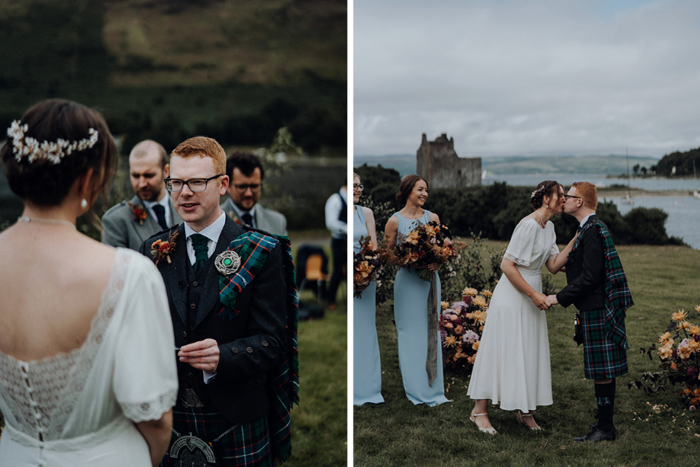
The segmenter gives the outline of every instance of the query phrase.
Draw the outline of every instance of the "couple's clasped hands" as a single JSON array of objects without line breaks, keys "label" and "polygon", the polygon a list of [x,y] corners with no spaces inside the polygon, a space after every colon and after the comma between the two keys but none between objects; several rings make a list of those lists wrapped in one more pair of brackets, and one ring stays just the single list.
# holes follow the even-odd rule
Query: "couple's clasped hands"
[{"label": "couple's clasped hands", "polygon": [[558,304],[558,299],[557,301],[556,295],[551,295],[547,296],[541,293],[535,293],[531,298],[531,299],[538,309],[542,310],[546,310],[553,305]]}]

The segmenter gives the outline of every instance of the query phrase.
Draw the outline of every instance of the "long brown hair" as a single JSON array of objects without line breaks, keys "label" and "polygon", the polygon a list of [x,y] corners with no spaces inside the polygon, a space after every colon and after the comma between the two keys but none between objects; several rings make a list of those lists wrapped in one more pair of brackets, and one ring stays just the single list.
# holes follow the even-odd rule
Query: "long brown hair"
[{"label": "long brown hair", "polygon": [[398,203],[402,206],[406,204],[409,197],[414,187],[417,182],[423,180],[426,184],[426,188],[428,188],[428,182],[423,178],[415,174],[410,174],[403,178],[400,185],[399,190],[395,198]]}]

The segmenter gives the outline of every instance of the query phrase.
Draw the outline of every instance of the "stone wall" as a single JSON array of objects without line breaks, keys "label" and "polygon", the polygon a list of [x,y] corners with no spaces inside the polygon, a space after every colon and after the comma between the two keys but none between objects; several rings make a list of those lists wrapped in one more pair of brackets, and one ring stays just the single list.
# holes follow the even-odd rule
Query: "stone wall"
[{"label": "stone wall", "polygon": [[417,174],[426,179],[431,188],[455,188],[481,185],[481,158],[459,158],[454,149],[454,138],[448,139],[446,134],[442,134],[434,141],[427,141],[426,134],[422,134],[422,141],[417,153]]}]

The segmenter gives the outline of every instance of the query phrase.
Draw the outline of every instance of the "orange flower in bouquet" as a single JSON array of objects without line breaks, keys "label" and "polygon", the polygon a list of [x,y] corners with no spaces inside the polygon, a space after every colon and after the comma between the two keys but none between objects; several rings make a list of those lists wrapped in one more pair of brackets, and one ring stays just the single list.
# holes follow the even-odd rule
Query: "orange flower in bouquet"
[{"label": "orange flower in bouquet", "polygon": [[[443,360],[446,367],[458,373],[466,375],[471,374],[486,319],[490,296],[484,292],[479,295],[475,289],[466,289],[461,302],[454,302],[450,307],[446,302],[442,304],[443,309],[439,321],[443,352]],[[470,295],[472,290],[475,295]]]},{"label": "orange flower in bouquet", "polygon": [[370,237],[360,237],[361,250],[354,255],[353,264],[354,268],[353,275],[353,296],[357,298],[361,298],[362,292],[378,277],[381,267],[380,263],[381,251],[374,250],[374,246],[371,241]]},{"label": "orange flower in bouquet", "polygon": [[443,264],[455,259],[458,255],[458,250],[463,245],[454,243],[448,227],[432,221],[426,224],[419,224],[407,235],[398,234],[395,247],[386,253],[385,258],[388,264],[404,267],[419,269],[419,277],[424,280],[429,281],[432,275],[427,266],[434,263]]},{"label": "orange flower in bouquet", "polygon": [[687,387],[680,392],[681,399],[691,410],[695,410],[700,402],[700,393],[697,389],[700,385],[700,335],[698,326],[688,321],[688,315],[686,311],[680,310],[672,315],[671,320],[665,332],[649,347],[640,349],[640,353],[651,359],[656,355],[660,361],[660,371],[642,373],[641,380],[629,382],[629,386],[643,389],[649,394],[666,389],[666,383],[673,385],[677,383],[683,384]]}]

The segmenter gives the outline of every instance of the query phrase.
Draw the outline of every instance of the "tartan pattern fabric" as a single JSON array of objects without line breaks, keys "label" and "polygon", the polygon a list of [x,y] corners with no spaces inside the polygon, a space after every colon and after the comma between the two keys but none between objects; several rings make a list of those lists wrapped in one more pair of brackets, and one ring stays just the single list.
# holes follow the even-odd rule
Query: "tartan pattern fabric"
[{"label": "tartan pattern fabric", "polygon": [[[200,438],[211,445],[219,465],[223,467],[254,466],[272,466],[271,449],[268,425],[266,416],[247,423],[237,425],[234,430],[212,444],[212,441],[231,428],[233,424],[214,408],[187,408],[173,407],[173,428],[181,435],[191,434]],[[166,467],[171,467],[176,460],[169,458],[169,450],[164,457],[161,466]],[[179,437],[173,433],[170,445]]]},{"label": "tartan pattern fabric", "polygon": [[573,262],[574,253],[579,245],[579,240],[589,228],[596,227],[603,243],[605,262],[605,272],[606,276],[605,287],[605,317],[603,338],[612,340],[617,345],[625,351],[628,347],[624,320],[626,316],[626,310],[634,304],[627,284],[627,280],[620,259],[608,230],[599,222],[591,222],[584,226],[569,255],[569,262]]},{"label": "tartan pattern fabric", "polygon": [[287,350],[284,361],[273,370],[270,391],[271,406],[268,415],[273,457],[276,465],[280,465],[291,456],[291,410],[294,403],[299,404],[299,367],[297,330],[298,326],[298,301],[291,245],[287,236],[275,236],[282,244],[285,250],[284,261],[285,284],[287,289],[286,294],[287,324],[286,330],[287,344]]},{"label": "tartan pattern fabric", "polygon": [[262,268],[269,253],[276,247],[279,242],[276,238],[253,231],[244,233],[232,241],[227,250],[234,251],[241,257],[241,265],[238,271],[234,274],[230,276],[219,275],[220,302],[225,305],[235,310],[236,298],[247,285],[251,283],[258,271]]},{"label": "tartan pattern fabric", "polygon": [[628,370],[626,350],[607,337],[606,324],[606,311],[602,308],[581,313],[583,334],[584,374],[587,379],[600,379],[615,378],[626,374]]},{"label": "tartan pattern fabric", "polygon": [[273,457],[276,465],[280,465],[288,459],[291,454],[291,409],[294,403],[299,404],[299,371],[297,330],[298,326],[298,303],[291,245],[287,236],[268,236],[254,230],[243,234],[232,241],[227,249],[236,251],[241,259],[241,268],[231,277],[221,275],[219,279],[221,304],[234,310],[236,298],[262,268],[269,253],[279,242],[284,250],[283,261],[285,279],[287,324],[286,329],[287,347],[284,358],[270,373],[271,382],[268,388],[271,405],[268,415]]}]

